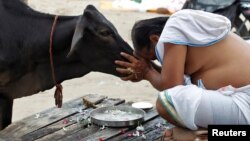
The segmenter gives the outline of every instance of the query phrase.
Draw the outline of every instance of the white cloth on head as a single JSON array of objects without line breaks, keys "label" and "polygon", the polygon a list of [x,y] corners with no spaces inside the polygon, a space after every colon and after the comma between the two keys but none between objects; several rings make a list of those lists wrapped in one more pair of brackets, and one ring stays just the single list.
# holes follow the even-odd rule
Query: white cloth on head
[{"label": "white cloth on head", "polygon": [[234,88],[230,86],[224,87],[218,90],[208,90],[200,88],[195,85],[185,85],[187,86],[180,85],[166,90],[169,97],[170,97],[176,111],[180,118],[187,128],[194,130],[198,129],[198,127],[202,127],[207,128],[208,125],[213,124],[217,125],[222,124],[233,124],[237,125],[244,124],[250,124],[250,85],[244,87],[238,88]]},{"label": "white cloth on head", "polygon": [[181,10],[177,12],[170,16],[170,17],[165,25],[155,49],[156,51],[156,55],[159,61],[162,63],[164,50],[164,43],[169,43],[186,45],[194,47],[198,47],[209,46],[216,43],[228,35],[231,29],[231,24],[229,20],[229,19],[224,16],[207,12],[202,11],[198,10],[186,9],[185,10]]}]

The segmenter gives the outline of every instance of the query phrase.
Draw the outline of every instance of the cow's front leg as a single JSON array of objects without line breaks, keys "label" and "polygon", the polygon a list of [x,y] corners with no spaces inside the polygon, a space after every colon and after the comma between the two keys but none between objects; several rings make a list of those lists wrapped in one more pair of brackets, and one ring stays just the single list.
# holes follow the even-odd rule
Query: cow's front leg
[{"label": "cow's front leg", "polygon": [[9,99],[1,98],[0,96],[0,130],[4,129],[6,127],[10,124],[11,124],[12,116],[13,100],[14,99]]}]

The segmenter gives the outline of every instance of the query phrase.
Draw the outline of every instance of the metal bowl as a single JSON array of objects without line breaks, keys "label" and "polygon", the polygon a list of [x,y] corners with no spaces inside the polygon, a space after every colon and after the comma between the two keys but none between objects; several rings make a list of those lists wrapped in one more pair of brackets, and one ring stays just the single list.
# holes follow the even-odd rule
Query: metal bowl
[{"label": "metal bowl", "polygon": [[95,109],[90,113],[91,122],[98,125],[104,126],[115,127],[119,127],[132,126],[141,124],[144,120],[144,117],[145,113],[143,110],[129,106],[111,106],[107,107],[103,107]]}]

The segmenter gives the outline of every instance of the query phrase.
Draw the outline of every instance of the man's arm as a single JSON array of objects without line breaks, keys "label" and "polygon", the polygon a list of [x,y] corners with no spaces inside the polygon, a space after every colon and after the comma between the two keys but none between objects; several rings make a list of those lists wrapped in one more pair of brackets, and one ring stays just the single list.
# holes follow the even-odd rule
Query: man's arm
[{"label": "man's arm", "polygon": [[158,72],[160,73],[162,68],[152,61],[151,60],[151,64],[154,69]]},{"label": "man's arm", "polygon": [[162,68],[161,68],[155,64],[154,63],[152,67],[152,62],[145,62],[145,60],[141,59],[139,60],[133,56],[129,55],[130,54],[122,53],[121,55],[126,58],[129,62],[120,61],[116,61],[115,63],[126,68],[117,68],[117,71],[123,74],[127,74],[128,76],[120,78],[125,81],[130,80],[134,82],[135,82],[139,81],[143,79],[148,80],[157,90],[161,91],[178,85],[182,85],[183,83],[184,70],[185,66],[187,47],[183,45],[178,45],[168,43],[170,44],[165,44],[164,54]]},{"label": "man's arm", "polygon": [[145,79],[149,81],[156,89],[160,91],[179,85],[183,85],[183,80],[185,65],[187,49],[188,48],[184,45],[179,45],[168,43],[166,45],[165,43],[164,55],[163,60],[162,69],[160,73],[158,72],[154,69],[149,69],[149,70],[145,76]]}]

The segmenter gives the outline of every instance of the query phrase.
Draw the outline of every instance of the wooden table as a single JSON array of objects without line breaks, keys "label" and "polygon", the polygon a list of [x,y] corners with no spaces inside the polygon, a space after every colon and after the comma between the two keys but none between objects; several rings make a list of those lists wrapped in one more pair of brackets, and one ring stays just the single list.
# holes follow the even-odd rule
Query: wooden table
[{"label": "wooden table", "polygon": [[[114,128],[108,127],[104,129],[101,127],[93,124],[89,126],[89,123],[84,120],[88,114],[93,108],[86,106],[86,104],[83,104],[82,98],[78,98],[64,103],[62,108],[58,108],[54,107],[23,119],[19,121],[13,123],[9,126],[0,132],[0,140],[13,141],[54,141],[58,140],[67,141],[100,141],[105,140],[115,141],[126,140],[133,141],[146,140],[150,141],[155,140],[159,140],[166,126],[170,125],[163,119],[159,116],[155,108],[150,109],[152,110],[147,111],[144,120],[145,120],[142,124],[145,130],[138,136],[134,136],[136,132],[136,127],[130,127]],[[93,94],[89,94],[84,96],[83,97],[97,106],[119,105],[122,104],[130,104],[133,102],[126,102],[122,99],[115,99],[109,98],[102,96]]]}]

